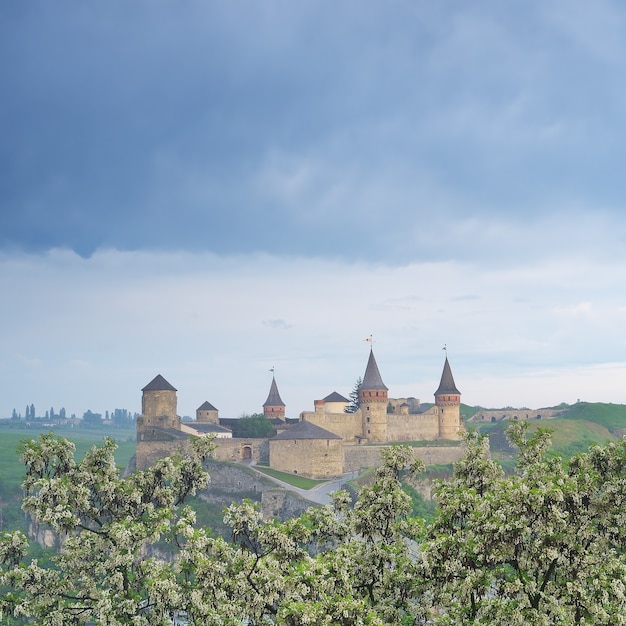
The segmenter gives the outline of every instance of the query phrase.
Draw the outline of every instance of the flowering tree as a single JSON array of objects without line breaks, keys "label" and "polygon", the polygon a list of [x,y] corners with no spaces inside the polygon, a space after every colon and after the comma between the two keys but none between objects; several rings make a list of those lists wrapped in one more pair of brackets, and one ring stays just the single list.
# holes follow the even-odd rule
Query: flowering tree
[{"label": "flowering tree", "polygon": [[193,532],[182,554],[181,566],[193,582],[189,592],[182,595],[188,599],[184,609],[196,624],[216,623],[241,624],[243,620],[251,624],[329,624],[345,626],[400,623],[403,618],[411,619],[421,611],[415,604],[417,580],[410,542],[405,539],[417,533],[419,523],[409,519],[410,500],[401,487],[401,471],[418,471],[422,464],[414,460],[408,448],[385,449],[383,466],[377,469],[372,486],[362,489],[354,506],[345,491],[335,492],[332,505],[313,509],[300,518],[282,523],[263,522],[257,509],[248,503],[228,508],[226,518],[234,533],[230,548],[222,539],[211,540],[201,528]]},{"label": "flowering tree", "polygon": [[4,613],[30,616],[52,625],[81,624],[89,621],[101,624],[146,624],[140,613],[150,611],[151,623],[168,623],[168,595],[161,586],[173,564],[154,555],[155,547],[176,546],[179,533],[194,522],[191,510],[177,508],[188,496],[207,484],[209,476],[202,468],[213,444],[207,439],[194,440],[187,455],[164,459],[145,471],[122,478],[114,460],[115,443],[109,439],[101,448],[93,447],[79,463],[74,460],[74,443],[49,435],[42,435],[39,439],[25,442],[21,451],[27,474],[23,485],[26,495],[22,507],[39,522],[50,525],[60,536],[62,545],[52,567],[41,567],[37,561],[27,564],[22,563],[28,539],[21,533],[3,533],[0,540],[0,561],[4,566],[0,583],[14,589],[0,600],[0,607]]},{"label": "flowering tree", "polygon": [[412,611],[413,563],[405,537],[415,530],[406,518],[411,506],[400,485],[402,468],[418,469],[407,449],[385,451],[385,464],[379,468],[373,485],[363,490],[353,508],[345,492],[337,493],[333,504],[284,523],[263,521],[258,509],[249,502],[229,507],[224,518],[232,527],[232,542],[213,537],[210,529],[196,528],[194,512],[180,506],[188,495],[209,482],[202,465],[213,446],[206,438],[193,441],[188,455],[166,458],[147,470],[123,478],[114,463],[115,444],[109,440],[100,448],[94,447],[81,462],[75,462],[73,443],[48,435],[23,444],[22,457],[27,469],[24,509],[40,522],[50,525],[63,540],[51,568],[22,562],[28,541],[22,533],[4,533],[0,538],[0,561],[3,565],[0,583],[13,589],[0,600],[0,606],[6,615],[28,616],[44,624],[169,624],[173,613],[184,613],[192,624],[385,624]]},{"label": "flowering tree", "polygon": [[440,610],[433,622],[439,624],[518,624],[523,625],[626,624],[626,562],[624,558],[626,531],[626,441],[595,447],[566,464],[560,457],[549,456],[550,436],[544,429],[526,439],[526,424],[516,423],[508,431],[509,438],[520,450],[515,474],[506,478],[495,462],[489,459],[487,440],[474,434],[469,436],[469,452],[457,465],[452,480],[439,486],[437,493],[439,511],[422,544],[422,575],[427,582],[433,607]]},{"label": "flowering tree", "polygon": [[205,440],[194,441],[188,455],[165,459],[146,471],[123,478],[113,464],[113,442],[92,450],[80,463],[74,460],[72,443],[49,436],[24,444],[22,455],[27,467],[25,509],[41,521],[51,525],[64,539],[52,567],[23,561],[26,538],[19,533],[5,533],[0,539],[1,584],[13,590],[0,599],[5,614],[28,616],[39,624],[170,624],[172,612],[184,613],[190,624],[236,626],[323,624],[341,626],[396,624],[472,624],[515,625],[626,624],[626,441],[595,447],[567,462],[550,454],[550,437],[544,430],[528,437],[524,426],[516,423],[509,431],[510,441],[520,448],[516,472],[508,477],[490,457],[487,440],[473,433],[467,434],[467,454],[456,466],[452,479],[437,486],[438,512],[429,526],[409,515],[410,502],[401,485],[402,474],[419,470],[409,447],[385,448],[383,462],[370,486],[361,489],[354,504],[344,491],[337,492],[331,505],[310,509],[304,516],[281,523],[263,519],[257,507],[248,502],[228,507],[224,516],[232,531],[231,541],[212,536],[210,529],[197,528],[192,510],[181,506],[186,496],[209,481],[202,465],[212,445]]}]

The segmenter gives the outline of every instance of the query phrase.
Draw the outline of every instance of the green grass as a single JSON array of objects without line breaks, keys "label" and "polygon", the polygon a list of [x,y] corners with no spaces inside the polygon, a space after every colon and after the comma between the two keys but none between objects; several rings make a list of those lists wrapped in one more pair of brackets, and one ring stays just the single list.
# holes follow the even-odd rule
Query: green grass
[{"label": "green grass", "polygon": [[603,444],[615,440],[615,436],[602,424],[586,420],[575,420],[564,418],[557,418],[541,424],[535,421],[531,423],[531,432],[542,426],[551,431],[554,453],[567,457],[586,451],[592,444]]},{"label": "green grass", "polygon": [[418,479],[422,478],[427,479],[437,479],[446,480],[452,476],[454,466],[451,464],[433,464],[425,466],[423,470],[417,475]]},{"label": "green grass", "polygon": [[460,413],[462,420],[466,420],[482,410],[482,407],[478,406],[474,406],[468,405],[461,403],[460,408]]},{"label": "green grass", "polygon": [[286,483],[298,488],[308,490],[325,483],[325,480],[316,480],[279,471],[264,467],[256,466],[256,469],[263,474],[276,478]]},{"label": "green grass", "polygon": [[[603,444],[616,439],[615,435],[603,424],[583,419],[556,418],[548,420],[528,420],[529,434],[541,427],[551,431],[552,443],[552,452],[567,457],[586,451],[592,444]],[[489,435],[491,448],[496,457],[511,457],[517,451],[509,447],[504,433],[511,421],[504,422],[477,424],[478,430],[483,434]]]},{"label": "green grass", "polygon": [[206,501],[197,496],[191,496],[185,501],[185,505],[190,507],[196,512],[196,527],[211,530],[215,534],[228,539],[232,533],[232,529],[224,523],[224,505]]},{"label": "green grass", "polygon": [[436,509],[436,503],[431,500],[427,500],[413,487],[406,483],[402,483],[402,489],[411,497],[411,516],[415,517],[419,517],[429,522],[433,520]]},{"label": "green grass", "polygon": [[593,403],[579,402],[569,407],[562,417],[569,420],[583,420],[599,424],[611,431],[622,429],[626,429],[626,405],[605,403]]},{"label": "green grass", "polygon": [[[107,434],[100,429],[68,429],[53,431],[49,428],[41,429],[12,429],[4,427],[0,431],[0,451],[2,455],[9,454],[21,466],[17,449],[22,440],[36,439],[39,435],[54,432],[57,436],[65,438],[73,442],[76,446],[75,457],[76,461],[82,459],[87,451],[94,445],[98,446],[103,444]],[[118,447],[115,453],[116,462],[119,467],[125,467],[135,452],[136,445],[134,438],[135,431],[121,430],[117,433],[113,431],[108,435],[116,441]]]},{"label": "green grass", "polygon": [[2,432],[0,439],[0,496],[4,498],[22,494],[20,486],[25,474],[25,469],[19,458],[17,450],[19,443],[25,437],[21,434]]},{"label": "green grass", "polygon": [[[22,493],[21,484],[25,477],[25,468],[19,457],[18,447],[23,440],[36,439],[40,433],[46,434],[50,432],[49,428],[41,429],[2,425],[0,429],[0,530],[26,530],[24,523],[24,515],[21,509],[21,503]],[[77,461],[82,459],[88,449],[95,445],[101,445],[104,440],[104,434],[101,429],[63,429],[56,432],[57,435],[65,437],[75,443],[76,447],[75,457]],[[135,452],[134,431],[126,430],[120,431],[114,437],[121,435],[115,455],[116,461],[119,467],[125,467]]]}]

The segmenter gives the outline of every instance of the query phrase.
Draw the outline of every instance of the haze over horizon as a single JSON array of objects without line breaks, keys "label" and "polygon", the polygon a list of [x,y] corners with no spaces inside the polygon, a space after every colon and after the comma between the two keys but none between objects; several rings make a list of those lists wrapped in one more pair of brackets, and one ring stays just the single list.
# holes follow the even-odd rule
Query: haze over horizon
[{"label": "haze over horizon", "polygon": [[269,389],[273,367],[288,416],[294,417],[334,390],[346,396],[365,368],[370,333],[381,374],[393,397],[413,396],[432,403],[446,348],[463,404],[539,408],[578,401],[626,403],[626,182],[622,170],[626,148],[626,6],[616,0],[587,3],[561,0],[414,2],[210,1],[56,2],[8,0],[0,5],[0,79],[4,88],[0,106],[0,329],[0,418],[33,402],[38,409],[65,407],[69,414],[122,408],[140,412],[142,388],[159,372],[178,389],[179,415],[191,415],[207,399],[227,418],[260,411]]}]

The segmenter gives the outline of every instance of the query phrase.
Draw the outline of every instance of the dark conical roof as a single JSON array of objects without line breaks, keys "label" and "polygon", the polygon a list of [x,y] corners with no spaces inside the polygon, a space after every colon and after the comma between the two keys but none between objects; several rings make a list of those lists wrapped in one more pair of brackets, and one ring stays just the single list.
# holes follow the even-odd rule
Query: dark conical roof
[{"label": "dark conical roof", "polygon": [[217,410],[212,404],[207,401],[206,401],[196,410],[206,410],[217,411]]},{"label": "dark conical roof", "polygon": [[438,388],[434,395],[436,396],[442,394],[460,394],[460,391],[456,387],[448,360],[447,355],[446,357],[440,383]]},{"label": "dark conical roof", "polygon": [[141,391],[157,391],[164,390],[173,391],[177,391],[163,376],[159,374],[149,383]]},{"label": "dark conical roof", "polygon": [[371,350],[364,377],[360,386],[360,389],[365,390],[388,390],[388,389],[383,382],[372,350]]},{"label": "dark conical roof", "polygon": [[262,407],[273,406],[285,406],[279,394],[276,382],[274,377],[273,377],[268,397]]}]

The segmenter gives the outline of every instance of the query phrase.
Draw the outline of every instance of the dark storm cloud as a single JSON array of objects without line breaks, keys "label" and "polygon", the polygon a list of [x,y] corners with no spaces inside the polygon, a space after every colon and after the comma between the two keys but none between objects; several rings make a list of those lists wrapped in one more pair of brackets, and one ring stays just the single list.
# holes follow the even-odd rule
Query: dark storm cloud
[{"label": "dark storm cloud", "polygon": [[615,209],[622,194],[623,120],[624,20],[618,4],[598,3],[589,15],[560,3],[481,3],[347,2],[72,2],[4,2],[0,8],[1,78],[4,96],[0,101],[0,245],[36,251],[67,246],[88,257],[98,247],[211,250],[220,253],[259,251],[399,260],[451,254],[439,237],[467,219],[516,219],[552,208],[567,210],[573,198],[582,211],[592,204]]}]

